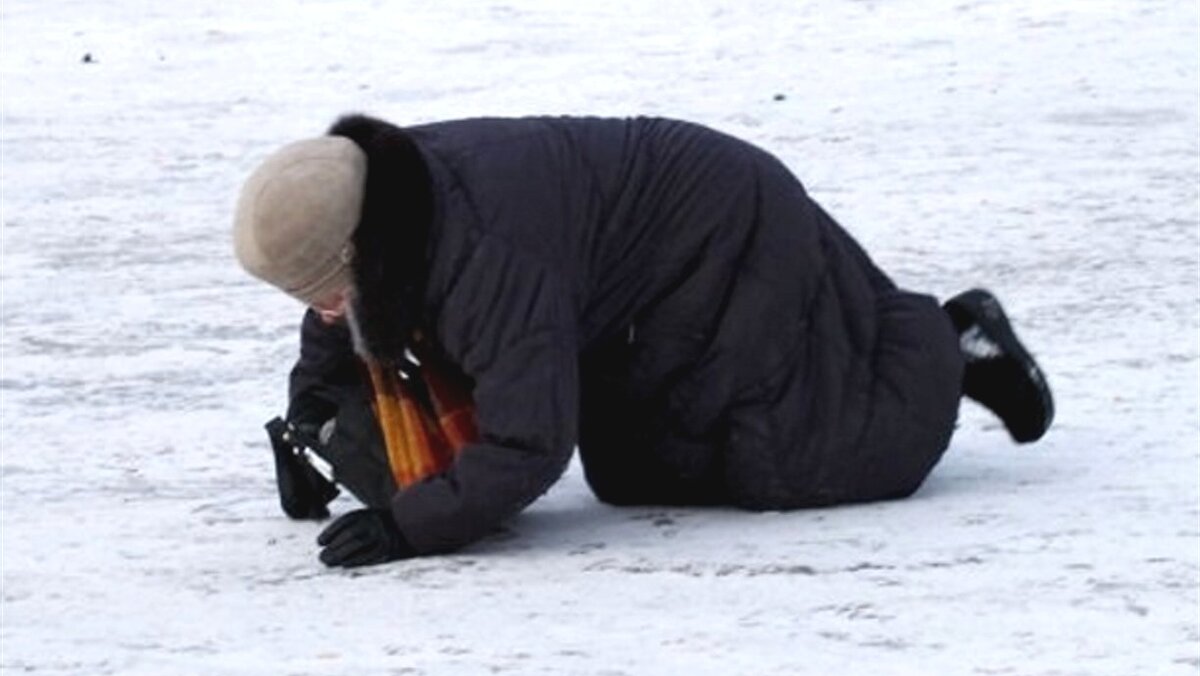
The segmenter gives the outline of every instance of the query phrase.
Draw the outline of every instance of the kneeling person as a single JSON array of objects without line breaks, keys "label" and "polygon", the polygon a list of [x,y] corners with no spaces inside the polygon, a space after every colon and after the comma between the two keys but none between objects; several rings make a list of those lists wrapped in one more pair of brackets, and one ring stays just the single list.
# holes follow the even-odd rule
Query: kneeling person
[{"label": "kneeling person", "polygon": [[[338,121],[325,136],[290,144],[267,159],[245,183],[235,219],[235,249],[243,267],[311,307],[303,323],[301,357],[292,375],[291,421],[319,427],[335,418],[328,452],[340,479],[369,506],[338,518],[321,536],[322,560],[331,565],[360,565],[454,550],[483,536],[536,499],[562,474],[577,445],[588,484],[600,499],[613,504],[731,505],[756,510],[778,510],[905,497],[917,489],[948,447],[961,395],[972,397],[997,413],[1017,442],[1036,441],[1050,425],[1054,406],[1044,378],[991,293],[971,290],[940,306],[931,297],[898,288],[775,157],[748,143],[692,123],[661,119],[475,119],[401,128],[373,118],[352,115]],[[374,432],[377,409],[361,363],[390,375],[406,369],[417,346],[467,383],[476,433],[443,468],[408,485],[399,485],[384,433]]]}]

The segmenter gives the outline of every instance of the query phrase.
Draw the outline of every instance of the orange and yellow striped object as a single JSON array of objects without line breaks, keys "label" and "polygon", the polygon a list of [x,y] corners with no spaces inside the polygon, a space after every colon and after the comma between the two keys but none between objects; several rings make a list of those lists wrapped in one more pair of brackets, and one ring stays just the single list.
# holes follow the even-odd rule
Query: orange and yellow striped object
[{"label": "orange and yellow striped object", "polygon": [[388,368],[374,361],[367,361],[366,365],[374,393],[374,408],[386,446],[389,464],[396,486],[402,489],[447,468],[462,449],[479,438],[468,383],[427,355],[423,355],[417,374],[426,387],[433,410],[414,393],[412,385],[394,368]]}]

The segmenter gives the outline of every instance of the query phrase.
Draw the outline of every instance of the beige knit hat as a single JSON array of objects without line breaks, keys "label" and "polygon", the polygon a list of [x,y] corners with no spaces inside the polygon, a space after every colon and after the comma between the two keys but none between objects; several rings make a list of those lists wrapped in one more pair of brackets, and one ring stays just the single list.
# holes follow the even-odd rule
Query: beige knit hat
[{"label": "beige knit hat", "polygon": [[349,286],[352,278],[349,265],[353,255],[351,239],[361,217],[367,162],[365,154],[354,142],[345,137],[325,136],[292,143],[272,154],[253,172],[244,185],[237,205],[233,231],[234,247],[239,262],[252,275],[266,281],[307,304]]}]

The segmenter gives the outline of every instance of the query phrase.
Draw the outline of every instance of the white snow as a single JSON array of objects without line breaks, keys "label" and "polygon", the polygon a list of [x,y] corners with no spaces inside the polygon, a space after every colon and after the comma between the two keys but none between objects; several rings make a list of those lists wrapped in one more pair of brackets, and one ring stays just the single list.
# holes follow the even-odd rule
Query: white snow
[{"label": "white snow", "polygon": [[[1196,674],[1200,669],[1200,9],[1196,0],[875,0],[391,2],[361,0],[236,3],[8,0],[0,5],[0,320],[0,565],[0,672],[16,674],[844,674]],[[458,554],[349,572],[327,571],[315,560],[317,524],[290,522],[279,513],[262,422],[282,408],[300,308],[238,270],[227,237],[237,187],[258,160],[280,143],[320,133],[339,112],[365,110],[400,123],[485,114],[570,113],[669,115],[699,120],[775,151],[902,284],[944,296],[980,283],[998,292],[1058,394],[1058,425],[1040,445],[1016,448],[984,411],[967,404],[951,450],[922,490],[908,501],[783,514],[601,507],[589,495],[577,467],[501,535]]]}]

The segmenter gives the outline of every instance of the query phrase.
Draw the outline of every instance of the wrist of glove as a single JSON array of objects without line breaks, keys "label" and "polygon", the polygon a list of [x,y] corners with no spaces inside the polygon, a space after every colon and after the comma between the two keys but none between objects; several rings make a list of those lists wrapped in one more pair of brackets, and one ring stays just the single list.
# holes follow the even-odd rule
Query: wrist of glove
[{"label": "wrist of glove", "polygon": [[318,536],[317,544],[323,548],[318,558],[327,566],[348,568],[379,564],[415,556],[416,552],[400,532],[388,509],[360,509],[348,513],[338,518]]}]

